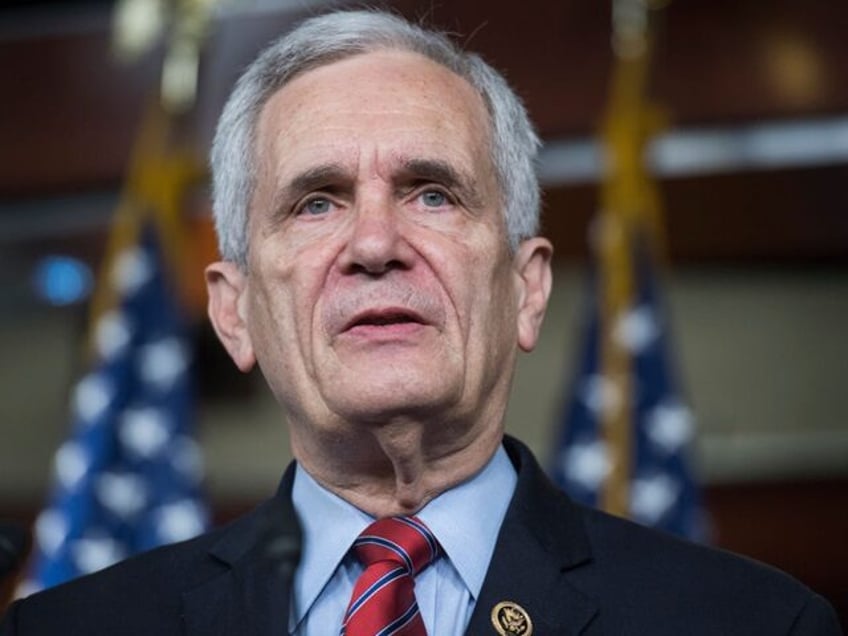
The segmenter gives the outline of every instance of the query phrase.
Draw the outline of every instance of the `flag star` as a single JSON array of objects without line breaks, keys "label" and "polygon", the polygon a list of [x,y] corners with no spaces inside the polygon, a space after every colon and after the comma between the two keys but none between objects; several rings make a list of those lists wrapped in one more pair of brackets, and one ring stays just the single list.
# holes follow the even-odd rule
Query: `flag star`
[{"label": "flag star", "polygon": [[642,353],[656,341],[660,334],[660,326],[658,318],[653,308],[648,305],[641,305],[627,312],[619,318],[614,330],[613,337],[618,343],[632,353],[637,354]]},{"label": "flag star", "polygon": [[184,346],[177,337],[166,337],[145,346],[139,354],[139,370],[142,378],[145,382],[163,390],[167,390],[171,388],[179,376],[184,373],[188,365],[188,357]]},{"label": "flag star", "polygon": [[622,406],[622,393],[620,387],[612,380],[600,374],[595,374],[588,377],[581,386],[580,393],[580,397],[588,409],[596,416],[606,413],[611,413],[616,411]]},{"label": "flag star", "polygon": [[116,563],[127,556],[127,551],[121,543],[105,534],[106,533],[92,533],[73,542],[70,549],[76,567],[83,573],[90,573],[100,570]]},{"label": "flag star", "polygon": [[203,532],[206,524],[205,513],[193,500],[184,500],[164,505],[155,512],[155,523],[156,531],[162,542],[167,543],[189,539],[198,535]]},{"label": "flag star", "polygon": [[168,446],[171,450],[170,462],[174,469],[191,483],[198,483],[202,477],[203,471],[203,464],[201,451],[198,445],[192,438],[183,435],[176,439]]},{"label": "flag star", "polygon": [[105,508],[122,518],[131,518],[143,509],[148,499],[148,491],[144,480],[138,475],[131,473],[105,472],[98,477],[95,486],[96,497]]},{"label": "flag star", "polygon": [[47,509],[38,516],[35,525],[35,534],[38,545],[44,554],[52,557],[60,548],[68,536],[69,528],[69,524],[67,518],[62,513],[55,509]]},{"label": "flag star", "polygon": [[692,440],[695,430],[694,418],[692,412],[683,404],[676,400],[669,400],[658,403],[646,416],[646,431],[651,442],[667,454],[675,453]]},{"label": "flag star", "polygon": [[630,497],[631,512],[636,520],[648,525],[654,525],[664,516],[673,505],[679,496],[681,491],[680,483],[664,473],[659,473],[651,476],[634,479],[631,486]]},{"label": "flag star", "polygon": [[18,586],[15,591],[15,598],[24,598],[43,590],[45,588],[39,582],[33,579],[24,579]]},{"label": "flag star", "polygon": [[115,260],[112,272],[112,281],[119,292],[127,297],[137,291],[152,278],[154,271],[154,265],[150,253],[139,247],[133,247],[122,252]]},{"label": "flag star", "polygon": [[57,452],[54,461],[55,474],[59,485],[66,490],[71,490],[75,488],[90,469],[91,459],[86,449],[76,442],[68,441],[63,444]]},{"label": "flag star", "polygon": [[73,407],[77,416],[81,421],[89,423],[102,416],[111,403],[114,389],[113,385],[107,378],[100,374],[90,374],[79,382],[74,392],[73,401]]},{"label": "flag star", "polygon": [[591,441],[572,445],[562,454],[561,461],[563,473],[570,481],[575,482],[589,490],[594,490],[600,485],[609,473],[611,467],[608,451],[605,443],[600,441]]},{"label": "flag star", "polygon": [[95,329],[95,342],[99,356],[104,360],[111,359],[126,349],[131,339],[132,331],[126,316],[122,311],[114,310],[104,314],[97,322]]},{"label": "flag star", "polygon": [[165,413],[160,409],[149,407],[127,410],[122,416],[118,432],[120,441],[131,454],[145,458],[151,458],[162,450],[170,438],[170,433]]}]

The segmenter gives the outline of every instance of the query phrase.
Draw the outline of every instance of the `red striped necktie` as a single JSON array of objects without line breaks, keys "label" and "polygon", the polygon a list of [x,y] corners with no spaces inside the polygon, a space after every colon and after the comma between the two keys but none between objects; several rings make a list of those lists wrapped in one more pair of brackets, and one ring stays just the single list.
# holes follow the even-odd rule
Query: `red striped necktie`
[{"label": "red striped necktie", "polygon": [[365,529],[354,542],[353,547],[356,555],[365,568],[356,582],[340,634],[346,636],[427,636],[414,593],[414,576],[423,570],[438,557],[440,550],[436,539],[426,526],[416,517],[392,517],[378,520]]}]

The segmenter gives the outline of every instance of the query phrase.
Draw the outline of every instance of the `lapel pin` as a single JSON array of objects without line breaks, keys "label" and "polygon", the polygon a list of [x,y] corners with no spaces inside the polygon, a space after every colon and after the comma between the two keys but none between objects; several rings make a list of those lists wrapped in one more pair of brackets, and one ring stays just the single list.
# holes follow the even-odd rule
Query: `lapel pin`
[{"label": "lapel pin", "polygon": [[503,601],[494,606],[491,613],[491,621],[500,636],[532,636],[532,622],[525,609],[516,603],[509,601]]}]

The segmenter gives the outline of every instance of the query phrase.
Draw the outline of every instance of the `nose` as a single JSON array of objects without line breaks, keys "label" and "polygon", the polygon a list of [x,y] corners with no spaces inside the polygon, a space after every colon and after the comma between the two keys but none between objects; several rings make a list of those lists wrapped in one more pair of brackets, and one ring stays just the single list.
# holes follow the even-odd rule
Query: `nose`
[{"label": "nose", "polygon": [[349,238],[341,257],[341,266],[346,273],[362,273],[374,276],[383,274],[393,269],[407,269],[411,266],[414,253],[405,236],[405,230],[397,208],[392,201],[382,198],[369,200],[358,205],[353,217]]}]

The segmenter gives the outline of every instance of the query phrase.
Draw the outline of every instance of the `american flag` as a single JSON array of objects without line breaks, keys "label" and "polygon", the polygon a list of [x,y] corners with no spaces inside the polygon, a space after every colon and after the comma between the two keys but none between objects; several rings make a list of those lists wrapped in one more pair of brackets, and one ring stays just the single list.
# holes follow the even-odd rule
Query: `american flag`
[{"label": "american flag", "polygon": [[201,458],[191,430],[192,414],[191,355],[179,309],[169,288],[157,233],[151,227],[142,232],[138,241],[113,258],[104,284],[112,285],[117,298],[112,309],[97,317],[92,330],[96,359],[89,372],[77,383],[71,398],[71,432],[55,455],[53,491],[49,505],[36,520],[34,554],[28,576],[20,588],[21,596],[103,568],[138,552],[197,535],[207,527],[208,514],[200,494]]},{"label": "american flag", "polygon": [[[669,326],[662,300],[654,261],[644,242],[634,241],[628,247],[634,286],[630,308],[615,318],[610,329],[603,329],[598,273],[593,271],[589,283],[589,299],[582,356],[564,412],[560,439],[552,471],[554,479],[575,499],[592,506],[603,507],[603,494],[618,458],[623,458],[627,465],[626,515],[638,522],[696,540],[703,539],[704,523],[699,504],[698,488],[693,476],[691,452],[695,431],[695,420],[680,389],[671,355]],[[613,345],[623,348],[629,359],[629,376],[624,382],[606,375],[602,368],[602,341],[605,337],[614,339]],[[611,436],[604,428],[604,413],[625,407],[624,425],[629,427],[627,448],[612,448]]]}]

